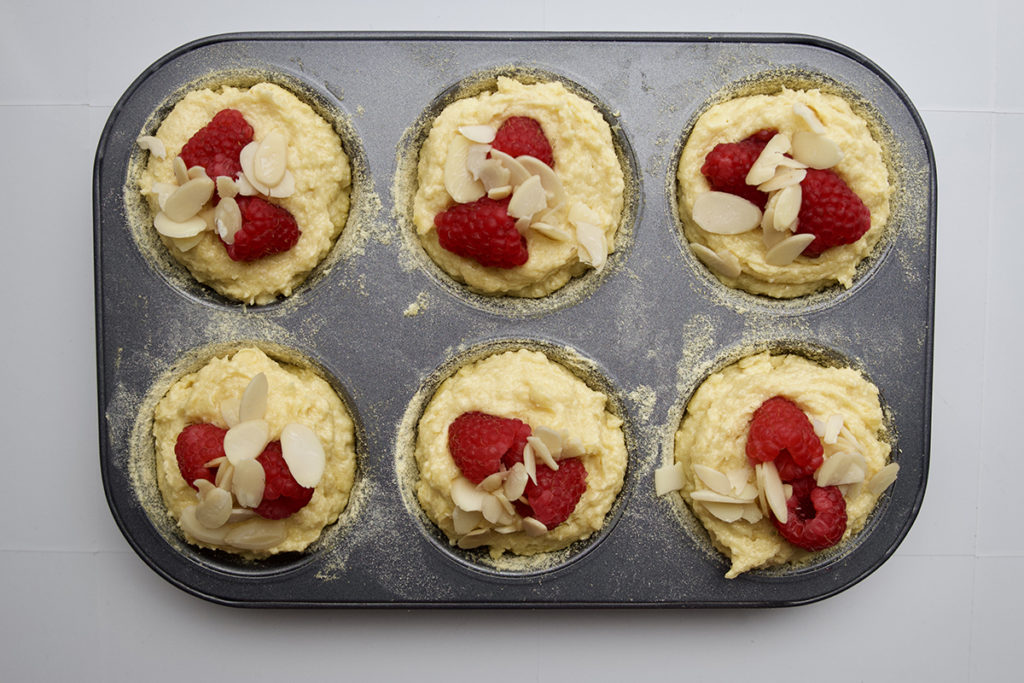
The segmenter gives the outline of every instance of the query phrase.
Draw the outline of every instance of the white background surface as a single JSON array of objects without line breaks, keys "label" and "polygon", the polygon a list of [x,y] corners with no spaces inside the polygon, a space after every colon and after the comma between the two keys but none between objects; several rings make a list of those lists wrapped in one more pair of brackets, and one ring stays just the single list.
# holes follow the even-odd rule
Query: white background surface
[{"label": "white background surface", "polygon": [[[0,413],[5,438],[0,519],[0,680],[172,680],[224,671],[242,681],[326,678],[540,681],[652,678],[734,680],[751,671],[766,679],[983,681],[1011,676],[1019,661],[1020,614],[1024,608],[1024,541],[1018,508],[1024,468],[1019,435],[1021,306],[1016,288],[1023,244],[1019,151],[1024,149],[1024,7],[1013,0],[842,3],[740,0],[700,3],[597,0],[583,11],[574,3],[534,0],[506,3],[248,2],[225,8],[209,3],[80,2],[55,5],[5,0],[0,5],[0,195],[3,199],[3,317]],[[923,116],[935,149],[939,186],[937,289],[931,470],[927,494],[918,520],[895,555],[866,580],[836,597],[806,607],[775,610],[499,611],[270,611],[230,609],[195,599],[159,579],[127,546],[106,507],[98,465],[91,204],[92,157],[111,106],[137,75],[163,54],[199,36],[245,30],[740,31],[810,33],[841,42],[873,59],[904,88]]]}]

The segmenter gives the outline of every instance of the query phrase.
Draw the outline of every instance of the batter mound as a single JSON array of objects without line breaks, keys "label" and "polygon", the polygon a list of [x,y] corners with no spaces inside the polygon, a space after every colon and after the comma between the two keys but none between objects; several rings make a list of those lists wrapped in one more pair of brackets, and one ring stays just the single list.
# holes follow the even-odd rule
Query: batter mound
[{"label": "batter mound", "polygon": [[[420,477],[417,487],[419,502],[429,518],[447,534],[452,544],[465,548],[488,546],[494,559],[508,551],[522,556],[559,550],[600,530],[623,483],[627,454],[620,419],[607,411],[607,396],[590,388],[566,368],[537,351],[522,349],[495,354],[463,367],[441,385],[419,419],[415,455]],[[450,448],[450,428],[460,416],[485,414],[509,423],[517,420],[529,427],[530,439],[525,448],[520,441],[520,460],[529,460],[539,437],[550,445],[551,434],[559,435],[550,450],[562,474],[574,468],[585,471],[585,489],[566,519],[549,528],[535,522],[542,516],[539,504],[531,510],[524,501],[536,502],[529,489],[509,494],[512,507],[489,512],[487,502],[472,504],[474,500],[506,494],[522,463],[508,467],[511,462],[507,453],[499,471],[476,486],[466,478],[473,474],[458,465]],[[543,483],[544,455],[536,455],[537,479]],[[483,507],[483,511],[458,509],[453,497],[468,508]]]},{"label": "batter mound", "polygon": [[[866,121],[855,113],[844,98],[814,90],[793,90],[785,88],[778,94],[740,97],[713,106],[698,119],[682,153],[677,173],[679,209],[685,236],[696,254],[724,284],[753,293],[778,298],[790,298],[812,293],[836,283],[850,288],[858,263],[871,253],[883,233],[889,217],[891,186],[881,147],[872,136]],[[812,162],[811,169],[827,169],[835,173],[863,203],[864,233],[853,242],[827,248],[818,256],[808,256],[815,248],[801,247],[801,238],[770,254],[771,247],[799,230],[800,222],[778,221],[774,225],[766,207],[763,215],[752,206],[735,209],[745,216],[736,224],[699,226],[695,215],[717,213],[704,196],[713,188],[701,170],[709,154],[721,143],[737,143],[763,130],[780,133],[791,146],[782,143],[781,154]],[[803,202],[808,202],[807,181],[797,181],[803,188]],[[795,209],[804,209],[797,195]],[[756,179],[751,188],[765,181],[764,177]],[[781,201],[781,188],[772,191]],[[778,170],[799,171],[783,165]],[[695,203],[704,202],[695,214]]]},{"label": "batter mound", "polygon": [[280,86],[263,82],[248,88],[225,87],[190,91],[167,116],[155,133],[156,140],[139,141],[150,150],[149,161],[137,182],[155,217],[162,212],[169,195],[184,179],[176,176],[173,163],[187,142],[222,110],[238,110],[253,129],[253,142],[262,143],[272,137],[283,141],[287,152],[281,151],[293,188],[257,188],[256,195],[290,212],[301,234],[290,249],[249,261],[231,260],[219,233],[213,200],[205,203],[196,216],[206,224],[198,235],[183,237],[159,235],[172,257],[186,267],[195,278],[226,297],[249,304],[264,304],[291,294],[328,253],[344,227],[349,211],[351,174],[349,160],[334,129],[308,105]]},{"label": "batter mound", "polygon": [[[158,483],[168,512],[180,525],[187,541],[196,545],[223,550],[250,558],[262,558],[282,552],[301,551],[318,539],[323,529],[337,520],[347,504],[355,476],[354,424],[344,405],[328,383],[310,370],[275,362],[259,349],[245,348],[224,357],[215,358],[198,371],[178,379],[156,406],[153,425]],[[269,519],[240,508],[241,494],[234,490],[244,468],[236,465],[232,476],[218,472],[229,481],[216,484],[234,509],[231,521],[211,529],[196,525],[198,503],[215,484],[204,484],[198,491],[185,481],[176,451],[179,436],[188,426],[209,425],[222,429],[238,424],[247,388],[262,381],[253,379],[262,374],[266,378],[265,409],[260,414],[268,427],[266,451],[285,438],[282,433],[299,425],[307,435],[314,434],[323,452],[322,470],[307,504],[291,514],[279,519],[280,511]],[[301,477],[294,460],[286,464],[298,481]],[[222,436],[223,451],[230,436]]]},{"label": "batter mound", "polygon": [[[507,77],[498,77],[496,90],[453,102],[438,115],[420,152],[413,216],[415,228],[426,252],[446,273],[481,294],[540,298],[564,286],[570,279],[592,268],[602,268],[613,249],[623,210],[624,175],[613,145],[609,125],[593,105],[556,82],[526,84]],[[519,265],[504,267],[484,264],[441,246],[434,218],[457,204],[470,203],[479,196],[503,198],[512,197],[508,213],[530,193],[518,191],[538,168],[514,169],[510,178],[478,180],[476,172],[466,170],[466,156],[483,160],[490,150],[495,131],[512,117],[525,117],[536,121],[550,145],[554,163],[541,176],[546,200],[525,210],[526,220],[517,226],[524,239],[529,258]]]},{"label": "batter mound", "polygon": [[[791,489],[775,505],[763,492],[767,486],[748,454],[748,437],[755,414],[766,401],[782,396],[806,415],[814,429],[809,438],[820,442],[823,462],[813,475],[821,485],[835,488],[845,502],[846,527],[839,525],[833,546],[860,532],[883,490],[892,482],[898,467],[887,462],[891,446],[883,439],[885,432],[877,388],[854,369],[825,367],[798,355],[774,355],[764,352],[742,359],[707,378],[690,400],[675,438],[675,464],[658,471],[663,475],[678,472],[682,496],[707,530],[715,547],[732,560],[727,579],[749,570],[797,562],[812,554],[787,541],[773,522],[790,499]],[[785,475],[782,455],[769,464]]]}]

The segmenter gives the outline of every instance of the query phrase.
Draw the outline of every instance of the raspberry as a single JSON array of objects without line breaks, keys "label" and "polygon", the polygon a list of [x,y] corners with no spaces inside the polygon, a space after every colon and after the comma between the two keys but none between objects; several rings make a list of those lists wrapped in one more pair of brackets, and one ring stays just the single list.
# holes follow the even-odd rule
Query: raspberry
[{"label": "raspberry", "polygon": [[215,469],[205,467],[205,463],[224,456],[223,440],[226,430],[210,424],[192,424],[185,427],[178,435],[174,449],[179,469],[183,478],[189,486],[196,489],[194,482],[198,479],[205,479],[211,482],[215,481]]},{"label": "raspberry", "polygon": [[508,199],[497,201],[485,196],[475,202],[455,205],[434,217],[434,223],[437,228],[440,245],[445,249],[458,255],[475,260],[481,265],[487,267],[510,268],[523,265],[529,257],[525,238],[516,229],[514,219],[507,214]]},{"label": "raspberry", "polygon": [[238,110],[226,109],[217,113],[207,125],[195,133],[182,149],[180,155],[188,168],[195,166],[202,166],[210,178],[214,179],[219,176],[227,176],[233,179],[241,172],[239,153],[253,138],[253,129]]},{"label": "raspberry", "polygon": [[448,442],[449,450],[456,464],[465,477],[476,484],[500,469],[502,458],[509,454],[513,458],[518,454],[520,459],[531,429],[528,425],[517,419],[500,417],[480,412],[468,412],[458,416],[448,427]]},{"label": "raspberry", "polygon": [[806,477],[793,482],[793,493],[787,502],[787,522],[783,524],[773,517],[773,522],[783,537],[792,544],[809,551],[821,550],[835,545],[842,537],[845,531],[847,519],[845,500],[836,486],[818,487],[812,477]]},{"label": "raspberry", "polygon": [[268,519],[283,519],[295,513],[309,502],[314,492],[314,488],[305,488],[298,484],[290,472],[283,458],[280,441],[274,441],[269,443],[256,459],[263,467],[265,474],[265,486],[262,500],[254,510],[259,515]]},{"label": "raspberry", "polygon": [[544,464],[538,463],[536,469],[537,483],[529,481],[524,493],[530,510],[527,514],[542,522],[549,530],[556,527],[567,519],[574,510],[585,490],[587,473],[585,467],[579,458],[570,458],[559,461],[559,470],[552,470]]},{"label": "raspberry", "polygon": [[539,122],[529,117],[515,116],[504,121],[499,128],[491,145],[493,148],[515,157],[528,155],[541,160],[551,168],[554,164],[552,149],[550,143],[545,135]]},{"label": "raspberry", "polygon": [[823,448],[808,417],[797,405],[780,395],[767,400],[754,412],[749,429],[746,451],[749,460],[754,464],[775,461],[781,478],[785,482],[813,473],[823,463]]},{"label": "raspberry", "polygon": [[816,257],[831,247],[856,242],[870,227],[870,211],[863,202],[846,184],[840,177],[830,170],[808,169],[805,179],[801,182],[802,202],[798,217],[797,233],[809,233],[815,235],[814,241],[804,250],[803,255]]},{"label": "raspberry", "polygon": [[241,228],[234,234],[234,244],[224,244],[229,256],[233,261],[253,261],[263,257],[287,251],[297,242],[301,233],[293,216],[285,209],[272,204],[260,197],[236,197],[242,218]]},{"label": "raspberry", "polygon": [[741,141],[733,143],[719,143],[706,157],[700,172],[707,178],[712,190],[734,194],[744,198],[764,209],[768,198],[767,194],[746,183],[746,177],[751,167],[760,155],[768,141],[775,135],[776,131],[767,129],[758,132]]}]

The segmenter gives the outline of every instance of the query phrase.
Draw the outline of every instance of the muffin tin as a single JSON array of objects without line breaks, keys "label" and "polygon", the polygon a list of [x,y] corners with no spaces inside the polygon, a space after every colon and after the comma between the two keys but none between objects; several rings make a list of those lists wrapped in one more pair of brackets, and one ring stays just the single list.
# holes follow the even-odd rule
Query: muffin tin
[{"label": "muffin tin", "polygon": [[[218,603],[243,606],[574,606],[782,606],[816,601],[842,591],[871,573],[891,555],[913,524],[924,494],[929,460],[936,211],[935,166],[926,130],[904,92],[872,62],[842,45],[809,36],[708,34],[384,34],[294,33],[217,35],[182,46],[146,70],[115,105],[100,140],[93,172],[100,462],[108,504],[127,541],[156,572],[185,591]],[[655,497],[653,471],[672,459],[672,440],[688,398],[705,377],[738,357],[767,347],[859,368],[879,387],[901,473],[857,538],[807,564],[723,579],[727,566],[677,494]],[[457,95],[485,85],[496,74],[560,79],[593,99],[612,126],[630,182],[627,216],[608,266],[539,301],[476,296],[441,273],[417,246],[408,216],[417,149],[432,116]],[[895,191],[888,235],[862,267],[854,286],[781,302],[723,287],[693,256],[682,239],[675,197],[675,163],[696,116],[719,98],[754,87],[765,78],[834,89],[858,100],[888,151]],[[338,131],[354,165],[352,213],[346,230],[324,265],[290,299],[257,308],[229,302],[196,283],[167,257],[147,224],[133,176],[145,159],[134,139],[152,131],[188,88],[221,83],[244,84],[260,79],[276,81],[308,100]],[[546,351],[610,394],[611,405],[623,418],[630,458],[625,485],[602,533],[565,551],[527,561],[490,562],[481,553],[453,550],[415,504],[412,446],[418,414],[438,384],[463,360],[518,344]],[[358,480],[348,509],[306,553],[253,563],[186,545],[165,513],[156,488],[151,431],[153,406],[172,382],[213,356],[252,343],[283,360],[313,366],[339,390],[357,422]]]}]

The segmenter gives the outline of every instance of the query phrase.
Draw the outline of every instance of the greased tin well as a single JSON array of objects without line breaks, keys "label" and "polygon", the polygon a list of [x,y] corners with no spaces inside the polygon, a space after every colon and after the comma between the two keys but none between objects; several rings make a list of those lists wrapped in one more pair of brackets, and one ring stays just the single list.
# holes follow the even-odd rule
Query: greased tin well
[{"label": "greased tin well", "polygon": [[[906,535],[921,505],[928,471],[933,334],[936,177],[931,147],[920,117],[899,86],[869,60],[843,46],[809,36],[708,34],[386,34],[296,33],[218,35],[187,44],[159,60],[132,84],[112,111],[99,143],[94,170],[95,269],[101,471],[112,514],[131,546],[157,573],[189,593],[220,603],[242,606],[685,606],[782,606],[816,601],[848,588],[882,565]],[[672,459],[672,439],[690,395],[706,376],[741,356],[763,349],[800,352],[823,362],[855,366],[879,387],[900,474],[859,536],[808,564],[723,579],[727,566],[677,494],[655,496],[653,471]],[[560,80],[595,103],[610,124],[627,177],[626,216],[608,266],[541,300],[478,297],[448,278],[418,248],[409,219],[417,150],[433,115],[454,98],[483,88],[498,74]],[[675,170],[688,131],[702,110],[731,94],[754,91],[765,81],[831,89],[853,100],[886,150],[894,192],[888,233],[859,271],[854,286],[777,302],[725,288],[695,259],[683,241],[676,206]],[[153,131],[177,100],[190,88],[271,80],[296,92],[336,128],[353,163],[352,209],[347,228],[324,264],[287,300],[255,308],[233,303],[198,285],[161,250],[133,180],[144,159],[134,140]],[[464,361],[517,344],[545,351],[610,396],[610,407],[623,418],[630,458],[624,487],[603,532],[564,551],[532,560],[498,562],[450,547],[416,505],[412,448],[419,413],[437,385]],[[357,423],[358,473],[352,500],[340,519],[304,554],[251,563],[189,546],[180,538],[157,492],[151,431],[153,407],[172,382],[215,355],[253,343],[277,358],[313,367],[337,388]]]}]

